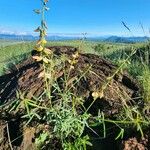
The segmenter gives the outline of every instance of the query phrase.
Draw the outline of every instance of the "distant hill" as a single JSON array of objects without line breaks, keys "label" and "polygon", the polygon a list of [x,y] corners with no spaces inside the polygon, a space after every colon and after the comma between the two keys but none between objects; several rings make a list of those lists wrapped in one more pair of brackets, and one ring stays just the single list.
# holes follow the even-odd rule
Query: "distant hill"
[{"label": "distant hill", "polygon": [[[95,41],[114,42],[112,43],[129,43],[144,42],[149,38],[147,37],[127,37],[111,36],[108,37],[104,36],[98,36],[93,37],[87,37],[86,40]],[[20,40],[27,41],[33,41],[38,39],[38,36],[28,35],[23,35],[7,34],[0,34],[0,39],[7,40],[15,40],[22,41]],[[64,36],[59,35],[61,36],[53,35],[55,36],[51,35],[53,36],[47,36],[47,39],[53,41],[71,40],[73,40],[81,39],[81,37],[73,36],[68,36],[62,35]]]},{"label": "distant hill", "polygon": [[23,40],[27,41],[25,40],[29,41],[32,40],[36,40],[37,38],[37,37],[30,35],[22,35],[8,34],[0,34],[0,39],[7,40],[20,40],[18,41]]},{"label": "distant hill", "polygon": [[140,42],[144,42],[148,40],[148,37],[144,36],[145,37],[121,37],[115,36],[111,36],[107,38],[103,41],[108,42],[121,43],[133,43]]},{"label": "distant hill", "polygon": [[[22,35],[8,34],[0,34],[0,39],[3,40],[17,40],[21,41],[19,40],[29,41],[33,41],[38,39],[38,36],[28,35]],[[77,37],[73,37],[61,36],[57,36],[53,35],[55,36],[47,36],[47,39],[50,40],[57,40],[55,41],[60,40],[67,40],[80,39]]]}]

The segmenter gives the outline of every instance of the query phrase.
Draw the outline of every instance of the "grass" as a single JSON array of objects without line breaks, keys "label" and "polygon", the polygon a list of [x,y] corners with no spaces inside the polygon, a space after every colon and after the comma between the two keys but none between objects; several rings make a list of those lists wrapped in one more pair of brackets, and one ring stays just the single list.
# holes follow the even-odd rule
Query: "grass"
[{"label": "grass", "polygon": [[142,66],[144,67],[140,69],[142,70],[138,71],[140,72],[138,76],[138,78],[143,88],[143,97],[145,101],[145,102],[150,103],[150,70],[149,66]]},{"label": "grass", "polygon": [[[17,62],[18,63],[26,54],[30,53],[33,48],[35,44],[35,42],[26,42],[4,41],[0,41],[0,72],[1,76],[4,72],[3,73],[4,68],[7,68],[7,66],[9,63],[13,63]],[[94,42],[88,41],[81,43],[81,41],[73,40],[71,41],[48,41],[47,46],[68,46],[81,47],[82,51],[82,52],[87,53],[91,53],[100,55],[105,57],[106,56],[112,54],[114,54],[112,53],[120,50],[120,49],[124,49],[124,47],[128,47],[128,45],[126,44],[116,44],[100,42]],[[95,47],[99,45],[100,44],[106,45],[105,46],[106,48],[99,50],[95,50]],[[4,44],[1,43],[5,42],[4,43]]]},{"label": "grass", "polygon": [[0,39],[0,47],[4,47],[10,45],[18,44],[24,42],[22,41],[8,40]]},{"label": "grass", "polygon": [[1,46],[0,47],[0,72],[1,76],[4,72],[2,71],[6,68],[7,68],[8,65],[12,63],[18,63],[21,59],[25,57],[25,55],[29,54],[33,48],[33,43],[19,43],[18,45],[18,41],[17,43],[10,44],[6,43],[9,45]]}]

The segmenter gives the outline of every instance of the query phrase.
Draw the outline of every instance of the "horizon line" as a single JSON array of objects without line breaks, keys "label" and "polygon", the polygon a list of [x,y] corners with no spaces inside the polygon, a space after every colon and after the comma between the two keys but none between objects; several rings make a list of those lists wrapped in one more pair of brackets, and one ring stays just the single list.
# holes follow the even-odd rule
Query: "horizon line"
[{"label": "horizon line", "polygon": [[[128,35],[113,34],[109,34],[93,33],[62,33],[64,32],[59,33],[55,32],[57,33],[47,33],[48,38],[50,36],[68,37],[81,37],[79,38],[84,37],[88,37],[88,38],[92,37],[90,38],[95,37],[106,37],[106,38],[111,36],[124,37],[150,37],[146,35],[132,35],[126,36]],[[7,31],[0,31],[0,34],[6,35],[10,35],[23,36],[32,36],[37,37],[38,35],[37,33],[31,32],[23,32]]]}]

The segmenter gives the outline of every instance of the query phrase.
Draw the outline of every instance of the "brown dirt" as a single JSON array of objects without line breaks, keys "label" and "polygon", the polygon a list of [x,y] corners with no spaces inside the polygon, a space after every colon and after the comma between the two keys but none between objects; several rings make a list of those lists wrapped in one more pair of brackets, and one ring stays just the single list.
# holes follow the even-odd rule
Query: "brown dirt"
[{"label": "brown dirt", "polygon": [[137,133],[135,134],[134,132],[132,136],[128,137],[122,141],[121,145],[121,149],[126,150],[149,150],[150,148],[150,132],[148,128],[145,132],[145,133],[144,137],[142,137]]},{"label": "brown dirt", "polygon": [[[21,124],[18,116],[22,114],[8,114],[9,105],[16,97],[16,91],[20,91],[24,92],[26,97],[31,99],[34,96],[38,97],[43,93],[44,87],[44,82],[42,78],[38,78],[39,74],[43,71],[42,62],[35,62],[31,57],[24,61],[20,64],[16,65],[16,69],[12,72],[4,75],[0,77],[0,105],[4,105],[0,109],[0,119],[4,122],[0,127],[0,129],[3,129],[3,134],[0,133],[0,136],[3,137],[2,144],[0,140],[0,146],[2,150],[7,150],[6,145],[10,148],[8,141],[8,135],[6,135],[6,122],[9,121],[8,125],[11,129],[10,134],[15,137],[10,137],[11,141],[20,136],[19,141],[12,143],[13,148],[17,150],[22,149],[32,149],[33,145],[32,141],[34,138],[35,132],[35,128],[27,127],[24,126],[22,122]],[[87,72],[75,86],[73,92],[78,95],[83,97],[85,100],[85,107],[88,107],[93,100],[92,93],[100,90],[103,85],[107,82],[107,78],[114,74],[118,67],[109,61],[104,59],[99,56],[92,54],[79,54],[78,62],[72,70],[70,74],[71,81],[67,84],[73,84],[72,78],[76,77],[80,78],[87,70]],[[104,96],[100,99],[99,97],[89,111],[92,115],[97,115],[99,109],[109,116],[118,113],[121,108],[121,104],[124,100],[129,103],[135,104],[137,105],[142,100],[137,98],[140,94],[140,88],[135,80],[134,80],[125,72],[123,73],[117,73],[113,78],[104,91]],[[76,48],[63,46],[61,47],[49,47],[49,49],[53,50],[54,54],[59,55],[65,54],[71,57],[77,50]],[[62,69],[57,75],[58,80],[63,77]],[[32,55],[37,55],[33,50]],[[66,63],[66,68],[68,67],[68,63]],[[27,135],[23,137],[21,135]],[[18,133],[13,133],[14,131]]]}]

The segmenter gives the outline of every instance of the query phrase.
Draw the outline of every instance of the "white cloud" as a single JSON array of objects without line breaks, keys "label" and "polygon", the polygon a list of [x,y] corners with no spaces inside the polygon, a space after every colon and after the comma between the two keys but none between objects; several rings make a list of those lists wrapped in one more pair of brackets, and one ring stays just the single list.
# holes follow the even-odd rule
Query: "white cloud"
[{"label": "white cloud", "polygon": [[0,34],[10,34],[10,35],[15,33],[13,31],[3,30],[0,29]]},{"label": "white cloud", "polygon": [[15,35],[13,34],[18,35],[28,35],[29,33],[30,32],[23,31],[19,31],[6,29],[4,28],[0,28],[0,34],[4,34]]}]

